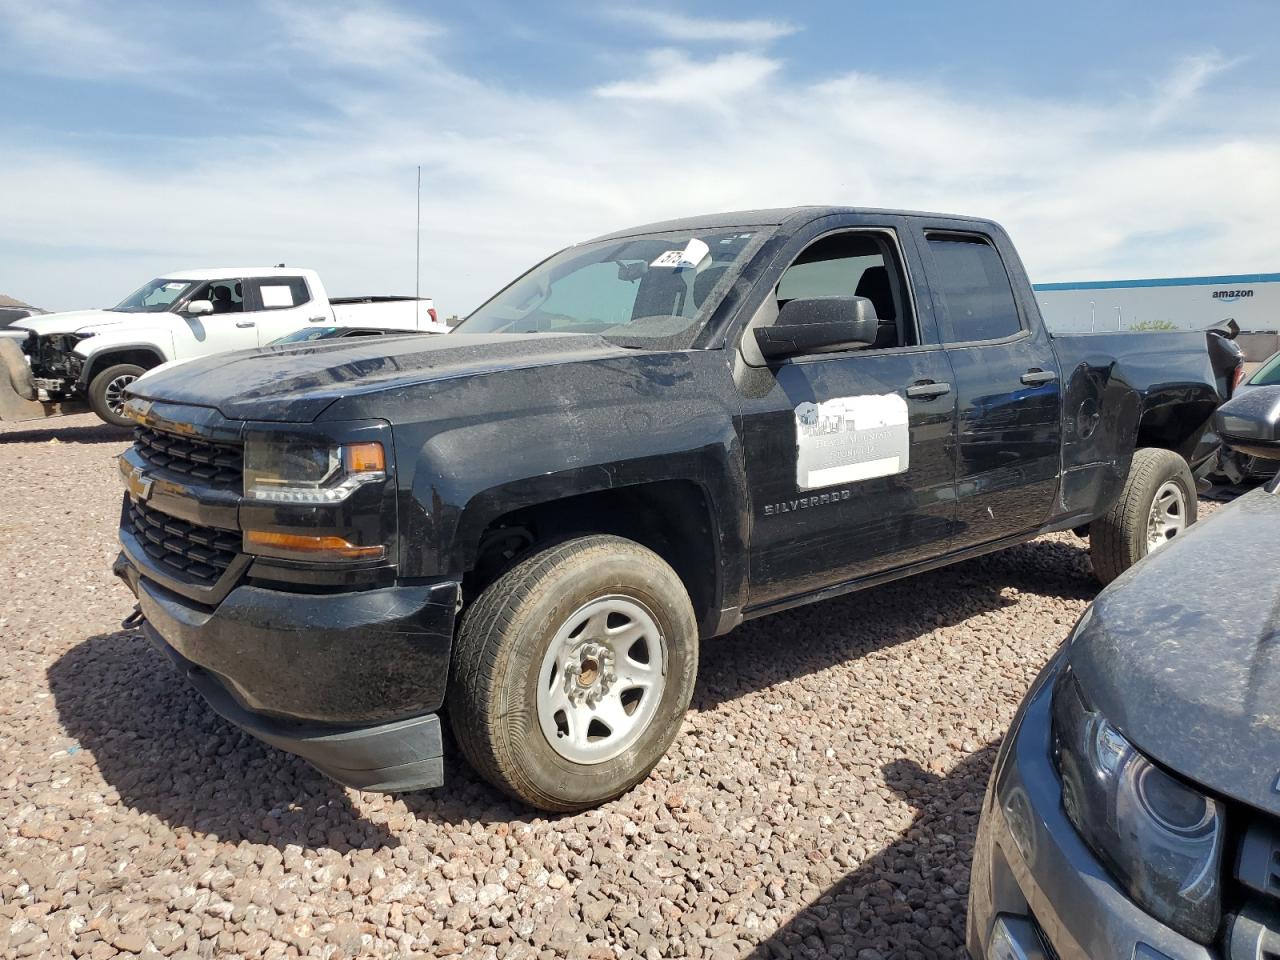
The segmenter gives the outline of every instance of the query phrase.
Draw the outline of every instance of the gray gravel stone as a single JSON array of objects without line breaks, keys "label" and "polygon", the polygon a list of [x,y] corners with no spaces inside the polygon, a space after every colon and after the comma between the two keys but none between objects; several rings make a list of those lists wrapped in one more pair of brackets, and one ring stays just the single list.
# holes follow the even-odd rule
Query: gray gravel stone
[{"label": "gray gravel stone", "polygon": [[105,958],[153,951],[167,957],[475,956],[479,958],[646,957],[961,957],[969,864],[980,805],[993,753],[1026,687],[1095,592],[1083,543],[1068,533],[856,595],[764,618],[703,646],[693,707],[671,751],[644,783],[600,810],[554,818],[516,807],[449,755],[443,789],[395,798],[344,790],[296,759],[256,742],[219,719],[139,634],[118,629],[133,600],[110,575],[120,503],[114,458],[128,437],[85,416],[38,424],[0,425],[0,565],[7,572],[0,610],[5,669],[0,677],[0,953]]}]

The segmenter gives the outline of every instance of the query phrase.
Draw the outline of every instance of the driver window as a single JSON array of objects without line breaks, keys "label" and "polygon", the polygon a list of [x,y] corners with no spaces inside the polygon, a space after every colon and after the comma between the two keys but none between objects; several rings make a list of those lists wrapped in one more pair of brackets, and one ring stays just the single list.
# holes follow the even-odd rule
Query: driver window
[{"label": "driver window", "polygon": [[886,240],[867,232],[846,232],[821,238],[802,251],[782,275],[776,290],[776,301],[779,309],[792,299],[834,296],[859,296],[870,300],[880,321],[876,341],[870,349],[884,349],[913,345],[917,342],[901,280],[902,275],[892,248]]},{"label": "driver window", "polygon": [[194,300],[208,300],[212,302],[214,314],[243,312],[244,308],[243,297],[243,286],[240,280],[221,280],[207,282],[191,296],[188,302]]}]

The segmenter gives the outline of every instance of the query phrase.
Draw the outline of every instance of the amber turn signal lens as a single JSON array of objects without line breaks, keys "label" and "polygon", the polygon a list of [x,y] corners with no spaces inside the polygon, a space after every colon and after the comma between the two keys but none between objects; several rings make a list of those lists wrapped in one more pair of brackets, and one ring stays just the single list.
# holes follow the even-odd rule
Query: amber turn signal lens
[{"label": "amber turn signal lens", "polygon": [[245,533],[246,549],[252,546],[266,548],[279,553],[287,553],[306,559],[330,559],[345,560],[380,559],[385,556],[386,549],[383,545],[357,546],[340,537],[331,535],[314,536],[250,530]]},{"label": "amber turn signal lens", "polygon": [[362,442],[343,446],[344,465],[348,473],[362,473],[385,472],[385,454],[381,443],[375,442]]}]

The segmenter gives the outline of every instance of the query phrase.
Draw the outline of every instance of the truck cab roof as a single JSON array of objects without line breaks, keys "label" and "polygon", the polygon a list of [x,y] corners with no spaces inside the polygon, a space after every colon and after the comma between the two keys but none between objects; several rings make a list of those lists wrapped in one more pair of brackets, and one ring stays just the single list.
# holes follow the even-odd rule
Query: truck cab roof
[{"label": "truck cab roof", "polygon": [[901,217],[925,217],[955,221],[960,220],[994,227],[994,222],[989,219],[912,210],[832,205],[799,205],[789,207],[756,209],[716,213],[655,222],[601,235],[587,242],[619,239],[644,234],[688,231],[728,227],[777,226],[785,224],[798,225],[828,216],[856,214]]},{"label": "truck cab roof", "polygon": [[170,271],[159,275],[164,277],[197,281],[222,279],[234,277],[262,277],[295,276],[306,274],[315,274],[315,270],[299,267],[219,267],[215,268],[195,268]]}]

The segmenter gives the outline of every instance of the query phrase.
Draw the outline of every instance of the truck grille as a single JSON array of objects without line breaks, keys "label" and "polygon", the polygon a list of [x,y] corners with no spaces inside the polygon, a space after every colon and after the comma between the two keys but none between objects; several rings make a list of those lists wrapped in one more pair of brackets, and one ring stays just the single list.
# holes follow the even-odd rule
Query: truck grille
[{"label": "truck grille", "polygon": [[129,498],[126,521],[142,548],[161,570],[180,579],[208,586],[215,584],[235,559],[241,548],[241,537],[238,532],[197,525],[164,514]]},{"label": "truck grille", "polygon": [[151,466],[185,476],[215,488],[239,492],[242,487],[243,465],[243,451],[239,444],[214,441],[169,433],[142,426],[134,428],[135,449],[140,457]]}]

